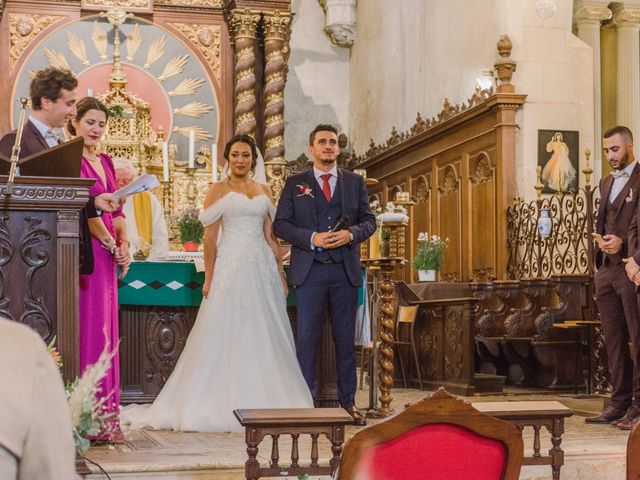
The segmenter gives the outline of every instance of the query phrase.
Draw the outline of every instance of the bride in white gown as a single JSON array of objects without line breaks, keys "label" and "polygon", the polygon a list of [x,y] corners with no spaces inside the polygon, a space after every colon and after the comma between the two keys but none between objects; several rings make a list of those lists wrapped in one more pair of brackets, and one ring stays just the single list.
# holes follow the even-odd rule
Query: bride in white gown
[{"label": "bride in white gown", "polygon": [[[205,281],[202,304],[181,356],[173,372],[152,405],[134,405],[122,408],[122,423],[135,428],[147,427],[185,431],[217,432],[244,431],[232,413],[235,408],[311,408],[313,401],[297,361],[294,342],[286,310],[286,282],[277,257],[280,248],[271,232],[272,219],[275,211],[268,186],[253,181],[250,176],[253,168],[264,171],[264,166],[258,161],[256,148],[251,137],[235,136],[226,144],[224,157],[229,161],[229,177],[211,186],[200,218],[205,226]],[[255,176],[261,178],[258,170]]]}]

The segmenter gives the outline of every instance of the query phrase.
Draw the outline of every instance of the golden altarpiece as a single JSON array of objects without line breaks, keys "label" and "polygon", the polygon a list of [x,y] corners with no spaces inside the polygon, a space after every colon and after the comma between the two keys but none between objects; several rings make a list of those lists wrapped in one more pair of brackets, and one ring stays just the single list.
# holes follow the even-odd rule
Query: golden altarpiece
[{"label": "golden altarpiece", "polygon": [[[276,195],[280,192],[286,175],[284,152],[284,87],[291,15],[289,0],[249,1],[208,0],[87,0],[64,2],[0,1],[0,48],[10,54],[0,57],[0,68],[9,74],[0,76],[1,133],[11,130],[17,122],[17,98],[27,95],[29,82],[33,72],[48,66],[67,68],[79,79],[79,96],[97,96],[114,112],[101,147],[115,158],[128,158],[141,172],[154,174],[163,179],[162,142],[168,143],[169,179],[156,193],[163,202],[167,215],[176,214],[187,205],[201,206],[212,176],[213,157],[218,156],[221,170],[224,142],[234,133],[247,133],[255,137],[264,154],[268,178]],[[193,139],[193,162],[189,163],[190,135]]]}]

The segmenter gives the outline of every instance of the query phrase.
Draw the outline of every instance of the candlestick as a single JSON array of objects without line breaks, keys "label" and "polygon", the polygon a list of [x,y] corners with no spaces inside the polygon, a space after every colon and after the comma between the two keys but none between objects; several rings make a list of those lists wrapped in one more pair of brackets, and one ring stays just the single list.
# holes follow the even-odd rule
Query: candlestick
[{"label": "candlestick", "polygon": [[218,164],[217,151],[217,147],[216,143],[212,143],[211,149],[212,161],[212,182],[214,183],[218,181]]},{"label": "candlestick", "polygon": [[163,208],[165,212],[165,215],[169,215],[172,210],[171,187],[171,183],[167,180],[162,180],[163,194]]},{"label": "candlestick", "polygon": [[168,147],[168,143],[166,142],[162,142],[162,151],[163,173],[163,181],[168,183],[169,179],[169,162]]},{"label": "candlestick", "polygon": [[195,133],[193,129],[192,128],[189,132],[189,141],[188,148],[189,146],[188,155],[188,167],[190,168],[194,168],[195,166]]}]

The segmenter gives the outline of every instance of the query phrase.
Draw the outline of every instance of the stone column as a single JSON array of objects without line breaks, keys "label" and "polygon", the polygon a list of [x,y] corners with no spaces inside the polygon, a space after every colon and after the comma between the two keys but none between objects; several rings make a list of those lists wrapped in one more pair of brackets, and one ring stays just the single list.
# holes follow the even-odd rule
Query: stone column
[{"label": "stone column", "polygon": [[603,132],[602,125],[601,78],[601,64],[600,31],[602,21],[611,19],[613,13],[608,9],[609,0],[602,2],[577,0],[574,6],[574,18],[577,25],[578,37],[593,48],[593,61],[594,85],[593,96],[594,134],[595,172],[596,178],[600,178],[602,166],[602,136]]},{"label": "stone column", "polygon": [[256,124],[256,101],[254,89],[256,81],[255,74],[255,43],[257,26],[260,20],[260,14],[247,9],[243,10],[231,10],[229,21],[229,28],[235,48],[235,106],[234,119],[235,133],[249,135],[255,138]]},{"label": "stone column", "polygon": [[617,29],[617,123],[629,127],[635,138],[639,138],[640,132],[640,5],[630,5],[626,3],[612,3],[613,18]]},{"label": "stone column", "polygon": [[265,12],[263,17],[264,33],[265,64],[264,77],[264,157],[267,180],[271,187],[274,198],[279,198],[286,178],[286,167],[284,137],[284,90],[286,79],[287,58],[289,51],[288,43],[291,19],[291,13],[275,11],[276,12]]}]

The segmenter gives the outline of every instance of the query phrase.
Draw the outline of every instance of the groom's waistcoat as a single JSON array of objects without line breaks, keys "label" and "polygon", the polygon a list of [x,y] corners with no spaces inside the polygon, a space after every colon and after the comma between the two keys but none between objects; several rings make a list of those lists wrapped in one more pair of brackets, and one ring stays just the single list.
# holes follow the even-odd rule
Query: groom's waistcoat
[{"label": "groom's waistcoat", "polygon": [[[318,224],[317,232],[326,232],[332,229],[339,220],[342,214],[341,206],[340,189],[337,184],[330,203],[327,202],[325,197],[320,189],[315,196],[315,202]],[[315,250],[315,259],[324,263],[331,263],[329,262],[339,263],[343,261],[341,248],[324,250],[321,251]]]}]

